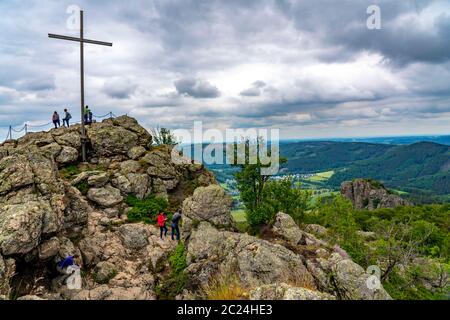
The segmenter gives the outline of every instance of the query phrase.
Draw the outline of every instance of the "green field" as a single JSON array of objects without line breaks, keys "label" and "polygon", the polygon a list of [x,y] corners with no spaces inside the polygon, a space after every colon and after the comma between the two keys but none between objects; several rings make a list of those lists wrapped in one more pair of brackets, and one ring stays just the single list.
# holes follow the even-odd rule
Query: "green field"
[{"label": "green field", "polygon": [[334,173],[334,171],[332,170],[330,171],[322,172],[318,173],[315,175],[309,178],[305,179],[306,180],[317,182],[321,182],[326,181],[331,178],[331,177]]}]

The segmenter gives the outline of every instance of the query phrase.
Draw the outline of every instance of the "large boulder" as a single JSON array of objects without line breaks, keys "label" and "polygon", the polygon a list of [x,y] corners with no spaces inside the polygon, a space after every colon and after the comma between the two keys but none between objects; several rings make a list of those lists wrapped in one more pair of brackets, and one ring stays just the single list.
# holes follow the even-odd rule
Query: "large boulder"
[{"label": "large boulder", "polygon": [[75,230],[81,228],[86,225],[88,219],[88,215],[91,209],[88,203],[82,196],[81,192],[77,189],[69,184],[65,184],[65,196],[64,200],[66,204],[64,212],[63,226],[65,230]]},{"label": "large boulder", "polygon": [[79,126],[72,126],[69,130],[65,129],[62,131],[56,131],[52,132],[54,140],[56,141],[56,143],[62,146],[68,146],[77,149],[81,148],[81,136]]},{"label": "large boulder", "polygon": [[92,175],[88,177],[87,181],[88,185],[94,187],[99,188],[105,186],[109,181],[110,177],[109,173],[105,172],[101,172],[98,174]]},{"label": "large boulder", "polygon": [[197,229],[192,231],[187,251],[188,273],[193,284],[199,286],[206,284],[217,272],[231,272],[237,275],[244,284],[251,288],[274,283],[281,283],[285,282],[307,287],[314,288],[314,279],[304,265],[300,257],[293,252],[282,246],[244,234],[218,230],[206,222],[201,222]]},{"label": "large boulder", "polygon": [[49,132],[31,132],[22,137],[17,140],[17,145],[16,147],[20,149],[23,148],[30,146],[34,146],[41,147],[52,143],[55,141],[51,133]]},{"label": "large boulder", "polygon": [[52,237],[52,238],[46,241],[39,245],[38,250],[38,256],[40,260],[46,260],[55,256],[59,253],[60,247],[60,242],[58,238],[56,237]]},{"label": "large boulder", "polygon": [[354,300],[391,300],[390,296],[381,285],[374,288],[368,284],[370,280],[370,274],[366,272],[363,268],[348,258],[344,257],[336,251],[328,257],[320,257],[313,259],[307,261],[308,270],[312,273],[317,280],[319,287],[336,295],[339,299]]},{"label": "large boulder", "polygon": [[124,246],[129,249],[134,250],[138,250],[143,248],[148,245],[148,235],[146,229],[141,225],[133,225],[124,225],[119,228],[119,232],[121,236]]},{"label": "large boulder", "polygon": [[131,148],[128,152],[128,154],[127,154],[130,159],[135,160],[139,159],[141,157],[146,153],[146,149],[142,146],[138,146]]},{"label": "large boulder", "polygon": [[148,167],[147,173],[151,176],[156,177],[163,179],[173,179],[178,177],[178,173],[174,164],[171,160],[169,153],[166,153],[159,150],[153,150],[145,155],[140,161],[146,164]]},{"label": "large boulder", "polygon": [[96,155],[103,157],[118,155],[126,155],[129,149],[138,145],[138,135],[119,126],[114,126],[107,123],[98,123],[93,125],[87,131],[89,140]]},{"label": "large boulder", "polygon": [[105,122],[112,122],[115,126],[119,126],[127,130],[136,134],[138,138],[138,145],[146,148],[152,145],[152,137],[147,130],[140,126],[136,119],[126,116],[121,116],[113,119],[108,120]]},{"label": "large boulder", "polygon": [[61,164],[66,164],[76,162],[79,156],[77,149],[76,149],[72,147],[64,146],[57,157],[56,156],[56,161]]},{"label": "large boulder", "polygon": [[50,157],[53,159],[55,159],[60,155],[62,148],[58,143],[51,143],[40,148],[40,149],[43,153],[45,156]]},{"label": "large boulder", "polygon": [[275,221],[272,229],[275,235],[285,239],[293,245],[297,245],[304,242],[304,233],[300,230],[298,226],[295,222],[292,217],[284,213],[280,212],[275,217]]},{"label": "large boulder", "polygon": [[34,175],[31,167],[28,161],[25,156],[21,155],[13,155],[4,158],[0,160],[0,196],[5,194],[13,190],[18,189],[30,185],[34,183]]},{"label": "large boulder", "polygon": [[183,231],[188,233],[192,225],[202,221],[206,221],[217,227],[221,227],[230,228],[234,227],[234,222],[231,213],[232,198],[218,185],[211,185],[207,187],[200,187],[195,190],[192,196],[184,200],[183,205]]},{"label": "large boulder", "polygon": [[96,265],[95,269],[95,273],[94,277],[96,282],[102,284],[108,283],[110,280],[116,276],[118,271],[114,264],[106,261],[105,262],[101,262]]},{"label": "large boulder", "polygon": [[17,254],[24,254],[29,252],[38,245],[42,231],[43,223],[43,218],[49,209],[50,211],[49,204],[43,201],[29,201],[31,202],[13,205],[5,205],[0,207],[0,250],[3,255],[7,256]]},{"label": "large boulder", "polygon": [[355,179],[355,180],[342,183],[341,188],[341,194],[352,202],[356,209],[367,209],[371,210],[381,208],[391,208],[400,206],[411,205],[408,201],[395,194],[391,194],[382,184],[376,181],[364,179]]},{"label": "large boulder", "polygon": [[138,161],[130,160],[125,161],[120,163],[120,172],[125,175],[131,173],[137,173],[141,171],[142,169],[142,167]]},{"label": "large boulder", "polygon": [[120,190],[117,189],[111,186],[107,186],[102,188],[92,188],[88,190],[87,197],[88,199],[102,207],[112,207],[120,204],[123,200]]}]

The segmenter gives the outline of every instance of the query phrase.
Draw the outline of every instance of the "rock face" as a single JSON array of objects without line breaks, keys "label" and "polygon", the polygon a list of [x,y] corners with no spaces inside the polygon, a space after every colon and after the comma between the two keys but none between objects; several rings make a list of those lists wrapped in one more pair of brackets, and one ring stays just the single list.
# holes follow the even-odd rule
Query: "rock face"
[{"label": "rock face", "polygon": [[303,242],[305,236],[303,232],[299,229],[297,225],[294,221],[289,215],[282,213],[278,213],[275,218],[275,221],[273,226],[273,230],[274,234],[280,237],[285,239],[293,245],[297,245]]},{"label": "rock face", "polygon": [[272,231],[275,237],[272,241],[263,240],[244,234],[227,231],[219,230],[207,222],[202,222],[192,231],[187,248],[187,270],[192,287],[204,287],[210,279],[219,274],[233,274],[238,276],[241,282],[250,292],[250,299],[287,299],[310,300],[347,299],[392,299],[382,287],[371,290],[367,284],[370,275],[361,267],[349,259],[348,255],[341,249],[330,245],[299,229],[291,217],[283,213],[277,213],[276,221]]},{"label": "rock face", "polygon": [[122,202],[123,198],[119,189],[109,186],[102,188],[93,188],[89,189],[87,196],[89,200],[94,202],[102,207],[112,207]]},{"label": "rock face", "polygon": [[246,234],[218,230],[206,222],[202,222],[192,233],[188,248],[187,259],[189,265],[187,269],[191,280],[196,285],[204,285],[215,272],[230,272],[239,276],[242,282],[249,286],[255,287],[272,283],[293,282],[298,282],[310,287],[315,287],[314,280],[303,263],[301,257],[283,246],[253,237]]},{"label": "rock face", "polygon": [[391,208],[401,206],[410,205],[410,203],[397,195],[391,194],[389,192],[383,185],[374,181],[363,179],[355,179],[354,181],[348,182],[344,182],[341,186],[341,194],[351,201],[356,209],[367,209],[371,210],[379,208]]},{"label": "rock face", "polygon": [[[171,157],[172,147],[151,147],[152,136],[133,119],[128,117],[120,117],[87,126],[89,163],[79,163],[81,140],[79,125],[51,130],[47,132],[31,133],[17,140],[10,140],[0,145],[0,296],[11,294],[11,289],[17,294],[29,297],[36,296],[51,299],[155,299],[154,276],[151,270],[160,258],[166,257],[175,246],[174,242],[160,243],[158,230],[153,225],[127,224],[125,212],[129,209],[123,200],[130,194],[142,199],[153,193],[167,197],[172,204],[181,206],[182,201],[194,192],[190,185],[205,186],[215,183],[215,178],[201,166],[186,162],[179,163]],[[41,281],[42,275],[55,274],[56,262],[69,255],[74,256],[77,263],[84,271],[83,290],[77,293],[64,291],[57,279],[51,279],[38,288],[28,288],[17,287],[17,283]],[[29,269],[35,269],[32,274],[27,273]]]},{"label": "rock face", "polygon": [[232,228],[234,225],[233,219],[230,212],[232,203],[232,200],[219,185],[213,185],[206,187],[200,187],[195,190],[192,196],[184,200],[183,205],[183,212],[184,216],[183,225],[184,236],[189,235],[193,224],[197,224],[202,221],[207,221],[216,227],[225,228]]}]

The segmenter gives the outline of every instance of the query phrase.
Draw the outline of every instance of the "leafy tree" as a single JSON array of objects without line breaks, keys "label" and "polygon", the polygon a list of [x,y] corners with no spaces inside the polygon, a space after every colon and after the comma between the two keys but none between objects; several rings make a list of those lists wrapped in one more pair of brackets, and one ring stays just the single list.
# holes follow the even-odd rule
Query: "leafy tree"
[{"label": "leafy tree", "polygon": [[[267,175],[263,174],[263,168],[269,168],[272,164],[263,164],[259,156],[260,147],[263,141],[260,137],[255,142],[245,139],[242,143],[245,151],[244,155],[238,154],[239,147],[237,143],[233,145],[233,159],[236,160],[240,157],[246,161],[242,164],[233,164],[241,169],[235,173],[235,177],[238,189],[240,193],[240,197],[246,209],[248,223],[252,227],[268,224],[272,221],[273,217],[277,212],[282,211],[288,214],[292,214],[297,219],[302,216],[307,204],[308,193],[302,192],[299,187],[293,188],[292,179],[287,179],[280,181],[270,181],[271,175]],[[250,153],[252,147],[256,157],[255,161],[250,161],[251,156]],[[280,163],[286,162],[286,159],[280,158]]]},{"label": "leafy tree", "polygon": [[171,131],[169,130],[171,129],[157,127],[157,128],[151,130],[153,138],[153,143],[156,145],[176,145],[177,143],[175,137]]},{"label": "leafy tree", "polygon": [[[302,190],[300,184],[293,185],[292,178],[288,177],[280,180],[269,180],[264,187],[262,194],[262,200],[259,207],[250,219],[255,220],[255,216],[259,217],[263,216],[263,219],[259,221],[250,221],[251,225],[267,223],[271,223],[276,213],[283,212],[292,216],[297,223],[302,222],[304,214],[307,209],[310,197],[311,197],[311,191],[306,190]],[[263,215],[256,215],[257,212],[263,212]]]},{"label": "leafy tree", "polygon": [[362,238],[358,233],[359,227],[355,219],[355,214],[351,202],[340,195],[336,195],[327,201],[321,202],[318,206],[318,222],[328,228],[331,241],[340,245],[356,262],[365,266],[368,264],[367,258],[368,254],[367,249]]}]

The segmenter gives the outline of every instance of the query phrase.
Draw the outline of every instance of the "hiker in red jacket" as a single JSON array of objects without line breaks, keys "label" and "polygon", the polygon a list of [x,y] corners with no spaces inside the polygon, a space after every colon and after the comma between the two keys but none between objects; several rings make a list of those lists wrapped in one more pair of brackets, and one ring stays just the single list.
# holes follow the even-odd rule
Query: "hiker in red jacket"
[{"label": "hiker in red jacket", "polygon": [[166,227],[166,223],[167,217],[165,213],[161,212],[158,215],[157,221],[158,225],[160,228],[160,237],[162,240],[163,236],[163,232],[165,237],[166,235],[167,237],[168,228]]}]

